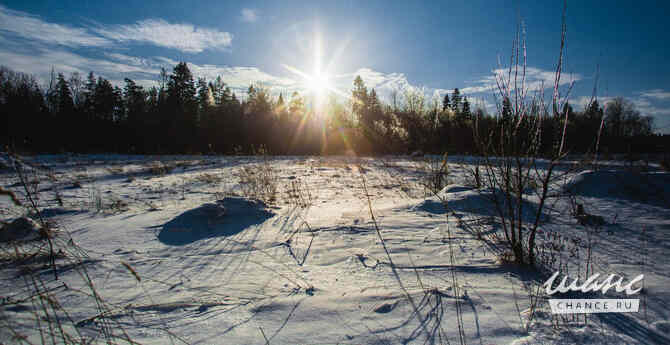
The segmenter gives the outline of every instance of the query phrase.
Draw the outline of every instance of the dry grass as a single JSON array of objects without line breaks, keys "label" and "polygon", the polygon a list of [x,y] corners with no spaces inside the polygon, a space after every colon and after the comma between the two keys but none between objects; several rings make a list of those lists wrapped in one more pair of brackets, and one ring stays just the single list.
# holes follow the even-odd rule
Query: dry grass
[{"label": "dry grass", "polygon": [[297,179],[290,180],[286,186],[285,184],[284,196],[284,200],[290,205],[301,208],[306,208],[312,205],[314,199],[308,185],[300,178],[295,178]]},{"label": "dry grass", "polygon": [[257,154],[259,162],[242,166],[237,172],[239,180],[242,195],[248,198],[253,199],[260,200],[267,204],[275,203],[278,189],[278,174],[272,163],[268,157],[266,150],[262,145]]},{"label": "dry grass", "polygon": [[148,166],[145,170],[145,174],[146,173],[153,176],[164,176],[168,174],[173,171],[176,166],[174,163],[166,163],[159,161],[155,161],[150,163],[149,168]]},{"label": "dry grass", "polygon": [[224,178],[222,174],[210,173],[203,173],[203,174],[196,175],[195,180],[202,183],[211,184],[217,184],[221,182]]},{"label": "dry grass", "polygon": [[[110,308],[98,292],[87,271],[86,266],[90,261],[85,251],[77,246],[65,231],[54,232],[56,225],[42,217],[39,190],[35,189],[33,181],[47,180],[49,174],[24,164],[21,158],[12,154],[11,158],[25,194],[26,214],[32,214],[38,219],[41,229],[39,239],[31,241],[17,241],[0,245],[0,262],[5,273],[13,271],[17,280],[24,283],[17,285],[17,291],[12,296],[0,299],[0,336],[12,343],[21,344],[90,344],[94,342],[100,342],[108,344],[136,344],[125,331],[123,326],[115,319],[101,318],[86,336],[80,332],[80,324],[73,319],[68,311],[60,302],[64,296],[70,298],[76,295],[83,298],[82,302],[93,305],[97,314],[102,315],[109,314]],[[81,278],[81,282],[68,282],[75,285],[82,285],[84,289],[71,289],[57,277],[67,271],[76,271],[75,277]],[[19,318],[6,314],[11,307],[28,310]]]},{"label": "dry grass", "polygon": [[665,171],[668,172],[670,172],[670,158],[666,157],[663,157],[659,162],[660,167]]},{"label": "dry grass", "polygon": [[424,196],[431,196],[436,194],[442,190],[445,186],[449,184],[448,176],[449,172],[448,159],[448,154],[446,153],[440,158],[429,156],[423,157],[418,170],[421,173],[419,183],[423,187],[424,191]]}]

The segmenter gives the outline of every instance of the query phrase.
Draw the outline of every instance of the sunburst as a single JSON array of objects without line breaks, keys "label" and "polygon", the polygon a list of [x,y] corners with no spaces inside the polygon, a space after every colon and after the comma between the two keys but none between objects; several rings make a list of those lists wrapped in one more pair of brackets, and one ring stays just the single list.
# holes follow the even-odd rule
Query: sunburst
[{"label": "sunburst", "polygon": [[320,31],[314,30],[312,72],[310,73],[292,66],[285,64],[281,65],[288,70],[301,78],[301,85],[307,93],[307,95],[312,97],[312,104],[317,110],[324,104],[328,94],[333,93],[348,99],[349,95],[338,90],[333,84],[334,78],[329,73],[329,69],[333,67],[335,58],[340,55],[346,46],[348,40],[344,43],[328,63],[326,68],[323,67],[322,63],[324,53],[322,48]]}]

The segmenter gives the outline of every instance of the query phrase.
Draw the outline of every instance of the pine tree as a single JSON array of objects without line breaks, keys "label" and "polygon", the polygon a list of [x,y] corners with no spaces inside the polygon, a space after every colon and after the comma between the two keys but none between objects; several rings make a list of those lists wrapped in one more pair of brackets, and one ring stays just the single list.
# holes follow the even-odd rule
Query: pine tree
[{"label": "pine tree", "polygon": [[69,150],[75,150],[77,139],[77,122],[74,115],[74,105],[69,84],[61,72],[59,73],[55,87],[55,95],[54,99],[55,103],[54,112],[59,128],[56,130],[63,135],[64,140],[61,141],[65,148]]},{"label": "pine tree", "polygon": [[368,98],[367,111],[368,122],[371,124],[381,119],[382,108],[376,92],[374,88],[370,90],[370,94]]},{"label": "pine tree", "polygon": [[248,99],[249,100],[253,100],[256,96],[256,90],[253,85],[250,85],[247,91]]},{"label": "pine tree", "polygon": [[118,123],[122,123],[126,120],[125,115],[125,109],[123,99],[123,92],[121,88],[117,86],[114,86],[113,91],[113,107],[114,111],[113,116],[114,122]]},{"label": "pine tree", "polygon": [[461,97],[460,92],[458,88],[455,88],[452,95],[452,109],[456,115],[457,114],[459,113],[461,109]]},{"label": "pine tree", "polygon": [[98,77],[94,93],[93,106],[93,113],[97,121],[101,122],[112,123],[114,122],[115,108],[115,91],[113,85],[107,80],[101,77]]},{"label": "pine tree", "polygon": [[292,117],[297,118],[299,118],[303,116],[305,111],[304,101],[303,99],[297,91],[296,91],[292,93],[291,99],[289,105],[289,111]]},{"label": "pine tree", "polygon": [[195,147],[195,140],[198,123],[197,118],[198,104],[196,94],[196,88],[193,76],[188,67],[186,62],[180,62],[174,67],[173,72],[170,76],[167,88],[168,103],[170,115],[170,127],[168,131],[171,141],[175,138],[173,142],[173,151],[192,151]]},{"label": "pine tree", "polygon": [[209,106],[213,105],[212,99],[213,101],[212,93],[210,87],[210,83],[209,85],[204,77],[199,77],[197,83],[197,98],[199,109],[201,114],[206,111]]},{"label": "pine tree", "polygon": [[85,83],[83,92],[82,93],[83,102],[82,109],[87,122],[91,122],[94,118],[95,114],[95,110],[94,106],[96,83],[96,79],[93,73],[94,72],[90,72]]},{"label": "pine tree", "polygon": [[281,93],[280,92],[276,106],[276,108],[280,110],[284,108],[285,104],[284,106],[283,94]]},{"label": "pine tree", "polygon": [[146,99],[146,94],[142,86],[138,86],[134,81],[128,78],[125,78],[124,97],[124,101],[126,112],[126,118],[130,125],[135,127],[139,126],[142,117],[147,110]]},{"label": "pine tree", "polygon": [[461,113],[461,117],[466,121],[470,120],[472,116],[471,115],[471,111],[469,102],[467,98],[468,97],[464,97],[462,109]]},{"label": "pine tree", "polygon": [[354,81],[354,87],[352,91],[352,113],[358,117],[359,121],[365,123],[365,113],[368,103],[368,91],[361,77],[357,76]]},{"label": "pine tree", "polygon": [[449,97],[447,93],[446,92],[442,102],[442,111],[445,112],[449,109],[450,109],[451,105],[450,106],[450,101]]},{"label": "pine tree", "polygon": [[57,114],[61,116],[71,116],[74,111],[74,103],[68,81],[67,81],[62,73],[59,72],[56,86],[57,94]]},{"label": "pine tree", "polygon": [[226,88],[226,84],[225,84],[220,76],[217,77],[213,82],[209,82],[209,87],[212,99],[215,105],[220,105],[224,103],[224,93]]}]

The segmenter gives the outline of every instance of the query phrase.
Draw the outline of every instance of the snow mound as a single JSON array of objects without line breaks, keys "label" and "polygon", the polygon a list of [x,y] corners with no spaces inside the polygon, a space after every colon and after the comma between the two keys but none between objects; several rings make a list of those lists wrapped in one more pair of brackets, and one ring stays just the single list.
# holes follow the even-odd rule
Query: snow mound
[{"label": "snow mound", "polygon": [[447,212],[442,200],[458,199],[462,198],[461,192],[466,192],[473,193],[471,187],[453,184],[445,187],[435,196],[423,200],[411,208],[412,211],[421,211],[434,214],[443,214]]},{"label": "snow mound", "polygon": [[[442,214],[452,211],[463,214],[472,214],[485,217],[498,216],[495,205],[493,191],[485,189],[478,189],[468,186],[453,184],[445,187],[435,196],[423,200],[411,208],[411,211],[421,211],[434,214]],[[537,210],[537,204],[524,198],[522,214],[524,221],[530,222],[534,221]],[[497,190],[498,198],[503,204],[503,209],[507,211],[506,200],[501,191]],[[447,207],[443,204],[443,200],[447,202]],[[543,213],[543,217],[547,217],[547,213]]]},{"label": "snow mound", "polygon": [[638,173],[622,171],[589,171],[582,172],[574,177],[564,188],[565,191],[586,197],[620,199],[648,204],[666,208],[670,208],[670,173],[657,172],[645,173]]},{"label": "snow mound", "polygon": [[661,321],[657,321],[652,324],[653,327],[661,333],[670,335],[670,321],[662,320]]},{"label": "snow mound", "polygon": [[29,218],[25,217],[20,217],[2,227],[0,230],[0,242],[7,242],[21,240],[28,240],[38,238],[40,235],[40,231],[41,227],[33,220]]},{"label": "snow mound", "polygon": [[447,212],[443,201],[447,201],[449,209],[456,211],[466,211],[470,212],[481,208],[490,203],[490,201],[484,198],[478,191],[471,187],[453,184],[445,187],[435,196],[427,198],[423,200],[411,208],[412,211],[421,211],[434,214],[443,214]]},{"label": "snow mound", "polygon": [[170,245],[183,245],[207,238],[235,235],[254,225],[262,224],[266,220],[274,216],[273,212],[269,211],[264,203],[237,197],[227,197],[214,203],[207,203],[183,213],[164,224],[157,238],[163,243]]},{"label": "snow mound", "polygon": [[429,213],[434,214],[443,214],[447,212],[446,208],[441,201],[436,198],[429,198],[420,202],[416,205],[411,208],[412,211],[420,211]]}]

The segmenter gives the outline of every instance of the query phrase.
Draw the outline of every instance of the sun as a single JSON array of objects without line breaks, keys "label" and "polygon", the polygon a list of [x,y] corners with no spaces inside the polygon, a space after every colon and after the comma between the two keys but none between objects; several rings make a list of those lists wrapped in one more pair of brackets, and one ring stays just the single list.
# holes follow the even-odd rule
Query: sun
[{"label": "sun", "polygon": [[317,72],[312,75],[306,77],[306,85],[308,89],[317,95],[323,95],[327,90],[331,88],[329,78],[327,74],[321,72]]},{"label": "sun", "polygon": [[[345,49],[347,41],[334,54],[330,54],[323,51],[321,35],[317,28],[314,32],[314,37],[311,45],[313,57],[311,64],[311,74],[306,68],[301,69],[285,64],[281,65],[286,69],[301,78],[295,84],[305,92],[309,103],[312,108],[318,112],[323,110],[331,95],[336,95],[344,97],[348,97],[349,95],[339,90],[336,86],[336,81],[339,77],[329,73],[335,64],[335,60],[341,53]],[[329,56],[328,61],[325,65],[323,59],[324,55]],[[305,66],[310,65],[309,61],[304,61]]]}]

